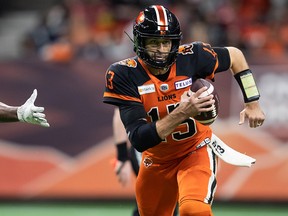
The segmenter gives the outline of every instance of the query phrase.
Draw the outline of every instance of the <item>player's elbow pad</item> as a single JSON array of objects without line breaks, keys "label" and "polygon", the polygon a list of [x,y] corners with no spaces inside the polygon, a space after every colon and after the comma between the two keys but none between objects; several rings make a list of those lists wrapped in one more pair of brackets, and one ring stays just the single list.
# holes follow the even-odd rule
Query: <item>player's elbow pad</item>
[{"label": "player's elbow pad", "polygon": [[129,127],[127,128],[130,133],[129,134],[129,139],[132,145],[137,151],[142,152],[154,146],[159,144],[162,140],[161,139],[158,135],[156,129],[156,122],[146,124],[148,123],[144,122],[146,123],[139,126],[140,127],[135,127],[135,125],[133,126],[134,130],[129,130]]}]

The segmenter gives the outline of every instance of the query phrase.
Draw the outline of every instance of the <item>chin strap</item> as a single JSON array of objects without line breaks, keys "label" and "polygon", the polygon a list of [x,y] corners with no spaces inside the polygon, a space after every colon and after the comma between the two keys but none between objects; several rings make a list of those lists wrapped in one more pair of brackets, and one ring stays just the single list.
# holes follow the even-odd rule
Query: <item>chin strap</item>
[{"label": "chin strap", "polygon": [[212,134],[211,140],[208,144],[209,146],[217,156],[227,163],[237,166],[251,167],[256,161],[257,160],[245,154],[243,154],[233,149],[227,145],[219,138],[214,134]]}]

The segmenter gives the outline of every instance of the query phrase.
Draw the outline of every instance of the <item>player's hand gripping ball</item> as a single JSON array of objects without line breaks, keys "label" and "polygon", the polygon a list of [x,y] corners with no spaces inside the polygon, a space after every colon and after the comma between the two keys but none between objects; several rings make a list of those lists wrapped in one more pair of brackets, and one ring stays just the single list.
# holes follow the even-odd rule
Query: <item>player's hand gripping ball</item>
[{"label": "player's hand gripping ball", "polygon": [[211,124],[215,121],[218,116],[220,100],[215,88],[214,87],[210,82],[204,79],[201,78],[194,81],[191,86],[191,91],[194,92],[205,86],[207,87],[207,90],[200,95],[200,97],[202,97],[207,96],[213,93],[215,102],[213,106],[213,110],[212,111],[199,113],[198,115],[193,117],[196,120],[202,124],[206,125],[210,125]]}]

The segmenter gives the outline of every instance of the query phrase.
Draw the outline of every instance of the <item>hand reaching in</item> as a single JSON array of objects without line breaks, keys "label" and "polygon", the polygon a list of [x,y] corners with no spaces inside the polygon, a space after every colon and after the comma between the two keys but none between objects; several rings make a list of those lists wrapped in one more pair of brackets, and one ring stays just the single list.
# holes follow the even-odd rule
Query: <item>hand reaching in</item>
[{"label": "hand reaching in", "polygon": [[44,127],[48,127],[50,126],[45,117],[44,111],[44,107],[38,107],[34,105],[35,101],[37,97],[37,89],[34,89],[33,93],[32,94],[22,106],[18,107],[17,112],[17,114],[19,121],[24,122],[30,123],[32,124],[36,124],[40,125]]}]

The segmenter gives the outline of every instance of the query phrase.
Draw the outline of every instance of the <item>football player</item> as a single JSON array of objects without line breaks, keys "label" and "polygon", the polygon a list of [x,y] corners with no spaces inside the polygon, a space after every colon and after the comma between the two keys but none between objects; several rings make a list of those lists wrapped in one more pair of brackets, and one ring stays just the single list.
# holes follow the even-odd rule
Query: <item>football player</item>
[{"label": "football player", "polygon": [[44,107],[39,107],[34,105],[35,101],[37,97],[37,91],[35,88],[32,94],[23,105],[19,106],[10,106],[4,103],[0,102],[0,122],[23,122],[40,125],[44,127],[48,127],[50,126],[45,117],[46,117],[44,113]]},{"label": "football player", "polygon": [[171,216],[178,201],[180,215],[212,215],[211,205],[213,200],[216,187],[216,176],[217,162],[215,154],[204,142],[212,138],[212,131],[210,127],[199,123],[192,117],[201,112],[211,111],[214,100],[212,95],[199,98],[205,87],[194,93],[190,91],[191,84],[198,78],[214,79],[217,73],[230,70],[238,83],[244,97],[244,108],[240,115],[240,125],[247,119],[251,128],[259,127],[264,123],[265,117],[259,103],[260,95],[251,71],[243,54],[237,47],[212,47],[208,44],[201,42],[195,42],[179,46],[182,34],[179,22],[176,16],[166,8],[160,5],[152,5],[140,12],[133,26],[134,45],[135,57],[116,62],[109,67],[106,73],[106,86],[104,94],[104,102],[110,104],[118,106],[120,111],[120,115],[131,143],[136,150],[142,153],[142,160],[136,183],[136,198],[140,215],[147,216]]}]

